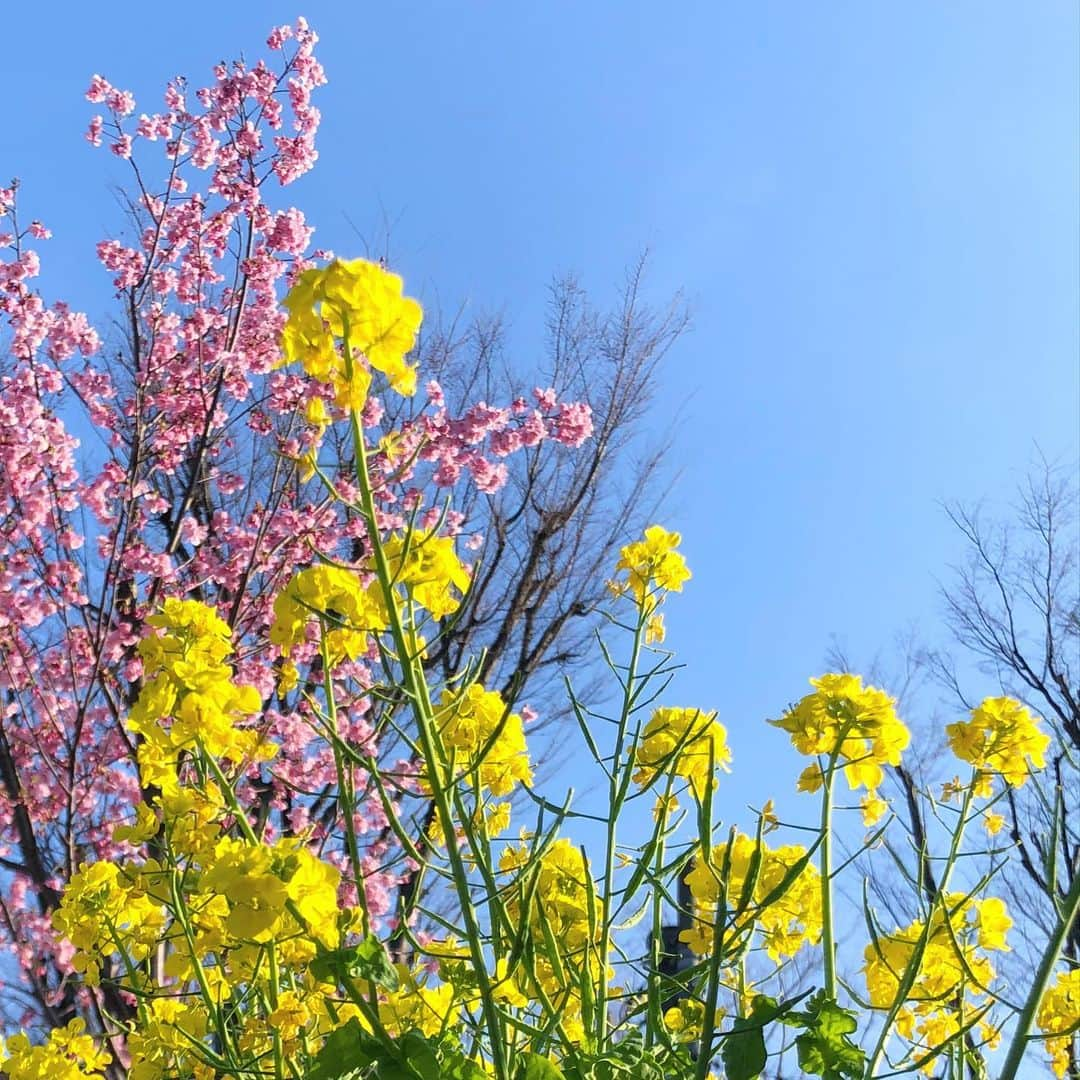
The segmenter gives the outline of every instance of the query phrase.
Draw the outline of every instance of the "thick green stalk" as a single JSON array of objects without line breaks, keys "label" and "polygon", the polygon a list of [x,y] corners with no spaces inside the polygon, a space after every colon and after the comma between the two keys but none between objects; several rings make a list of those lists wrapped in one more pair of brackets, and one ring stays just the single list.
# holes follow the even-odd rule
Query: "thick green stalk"
[{"label": "thick green stalk", "polygon": [[821,840],[820,859],[823,961],[824,967],[824,992],[830,1000],[836,1001],[836,953],[832,904],[832,825],[833,787],[839,751],[835,751],[830,760],[828,769],[824,777],[821,819]]},{"label": "thick green stalk", "polygon": [[630,720],[636,694],[635,684],[644,631],[644,613],[640,610],[627,669],[612,765],[609,775],[609,807],[606,828],[606,840],[600,924],[601,935],[599,957],[601,972],[596,997],[597,1029],[597,1046],[604,1048],[607,1033],[607,958],[610,945],[615,866],[617,821],[627,790],[630,770],[624,766],[623,757]]},{"label": "thick green stalk", "polygon": [[[270,980],[269,985],[269,1003],[271,1010],[277,1010],[279,1002],[279,974],[276,953],[276,942],[272,939],[266,951],[268,960]],[[274,1069],[275,1080],[283,1080],[284,1072],[284,1063],[283,1044],[280,1031],[275,1024],[272,1029]]]},{"label": "thick green stalk", "polygon": [[668,777],[658,818],[655,838],[655,856],[653,862],[653,875],[651,905],[652,931],[650,937],[650,966],[648,976],[648,1000],[645,1042],[647,1047],[653,1046],[662,1024],[660,989],[660,962],[663,955],[663,920],[664,896],[658,884],[661,880],[665,858],[668,826],[668,800],[670,799],[675,777],[673,772]]},{"label": "thick green stalk", "polygon": [[1080,908],[1080,867],[1074,871],[1072,882],[1061,908],[1058,922],[1044,952],[1012,1038],[999,1080],[1015,1080],[1030,1039],[1030,1035],[1041,1000],[1046,991],[1063,948]]},{"label": "thick green stalk", "polygon": [[720,877],[718,901],[714,916],[713,937],[713,949],[710,961],[702,1022],[701,1044],[695,1068],[695,1080],[707,1080],[712,1062],[713,1046],[716,1030],[720,984],[721,959],[724,954],[724,941],[727,927],[728,909],[727,883],[730,879],[731,846],[734,838],[734,829],[728,842]]},{"label": "thick green stalk", "polygon": [[370,931],[370,920],[354,821],[355,811],[355,798],[352,761],[342,754],[335,699],[333,689],[332,669],[325,624],[320,624],[320,653],[323,667],[324,693],[329,724],[334,735],[332,746],[339,789],[340,807],[344,824],[347,850],[349,855],[358,904],[362,913],[363,933],[365,937]]},{"label": "thick green stalk", "polygon": [[[452,812],[440,771],[441,763],[435,747],[433,711],[425,678],[418,662],[412,655],[394,596],[393,579],[381,541],[373,492],[368,471],[364,437],[357,412],[351,411],[350,419],[360,496],[361,510],[366,520],[377,577],[384,591],[391,634],[400,661],[402,685],[410,702],[427,771],[433,799],[442,828],[456,892],[461,908],[471,957],[483,1003],[483,1012],[491,1046],[492,1064],[497,1080],[509,1080],[505,1051],[482,944],[480,927],[471,899],[467,869],[457,842]],[[348,376],[353,361],[347,341],[347,326],[345,353]]]},{"label": "thick green stalk", "polygon": [[833,787],[838,765],[846,737],[854,722],[849,717],[840,727],[836,742],[823,775],[823,792],[820,828],[821,834],[820,859],[823,963],[824,967],[824,991],[830,1000],[837,1001],[836,953],[832,898],[832,829]]}]

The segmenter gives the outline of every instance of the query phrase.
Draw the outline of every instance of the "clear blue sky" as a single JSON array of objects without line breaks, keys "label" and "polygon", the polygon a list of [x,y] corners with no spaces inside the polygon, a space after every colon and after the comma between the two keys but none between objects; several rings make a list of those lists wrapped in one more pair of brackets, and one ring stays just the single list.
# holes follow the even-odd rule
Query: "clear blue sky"
[{"label": "clear blue sky", "polygon": [[689,665],[680,700],[721,709],[737,753],[729,806],[790,788],[782,737],[759,723],[801,694],[835,633],[859,656],[871,655],[912,619],[935,626],[935,577],[960,551],[936,504],[947,497],[1006,497],[1039,443],[1050,456],[1078,456],[1078,10],[1075,0],[867,3],[418,3],[193,3],[182,5],[21,3],[5,12],[7,105],[0,133],[0,176],[20,175],[26,211],[49,220],[45,287],[99,317],[108,315],[108,277],[93,264],[93,242],[119,229],[120,212],[107,186],[124,175],[106,152],[92,152],[81,137],[91,110],[81,97],[94,70],[156,105],[164,77],[182,71],[200,86],[215,60],[259,51],[268,26],[304,12],[323,37],[321,55],[331,80],[318,99],[324,113],[318,169],[288,193],[318,226],[317,242],[346,254],[358,246],[350,221],[372,238],[391,221],[393,262],[425,297],[508,312],[523,364],[538,356],[544,289],[553,270],[576,269],[601,299],[610,296],[624,266],[646,244],[654,249],[652,285],[657,297],[683,287],[694,310],[694,330],[672,354],[654,419],[660,427],[682,406],[675,462],[682,472],[667,523],[682,530],[695,579],[670,611],[671,641]]}]

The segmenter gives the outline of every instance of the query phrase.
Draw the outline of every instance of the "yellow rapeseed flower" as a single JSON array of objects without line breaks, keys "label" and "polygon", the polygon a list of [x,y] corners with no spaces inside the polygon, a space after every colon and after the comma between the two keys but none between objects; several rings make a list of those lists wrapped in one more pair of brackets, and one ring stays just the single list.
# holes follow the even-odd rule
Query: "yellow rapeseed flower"
[{"label": "yellow rapeseed flower", "polygon": [[662,707],[655,710],[641,734],[634,758],[637,769],[633,776],[634,782],[642,786],[650,784],[659,773],[668,773],[688,779],[696,797],[701,800],[710,786],[716,787],[715,768],[728,770],[731,760],[726,728],[716,720],[716,711],[706,712],[698,709]]},{"label": "yellow rapeseed flower", "polygon": [[1050,1057],[1052,1069],[1058,1078],[1063,1078],[1068,1072],[1071,1062],[1071,1033],[1080,1021],[1080,967],[1059,973],[1054,983],[1049,986],[1042,997],[1037,1011],[1036,1022],[1043,1035],[1048,1036],[1043,1044]]},{"label": "yellow rapeseed flower", "polygon": [[[681,534],[664,529],[661,525],[653,525],[645,529],[643,540],[635,541],[621,548],[619,560],[616,565],[616,577],[610,584],[611,590],[618,596],[628,591],[642,608],[651,614],[662,594],[671,591],[681,591],[683,583],[691,577],[683,556],[676,550],[681,542]],[[654,640],[660,640],[654,627],[648,634]]]},{"label": "yellow rapeseed flower", "polygon": [[[833,673],[809,680],[815,689],[780,718],[769,722],[787,732],[796,750],[804,755],[829,756],[835,753],[851,789],[866,788],[867,798],[863,802],[864,821],[869,826],[885,812],[887,804],[876,794],[884,779],[884,765],[899,765],[902,753],[910,742],[910,733],[895,711],[895,700],[876,687],[864,687],[859,676],[846,673]],[[820,765],[817,761],[802,772],[797,785],[799,791],[816,791],[824,781]]]},{"label": "yellow rapeseed flower", "polygon": [[1009,697],[986,698],[972,711],[968,720],[948,724],[946,731],[953,752],[961,759],[973,765],[983,774],[977,794],[989,794],[989,776],[999,774],[1010,787],[1023,786],[1032,771],[1045,767],[1045,754],[1051,738],[1039,728],[1037,718],[1021,703]]},{"label": "yellow rapeseed flower", "polygon": [[[402,279],[374,262],[358,259],[350,261],[335,260],[323,268],[312,268],[301,273],[283,302],[289,313],[282,339],[283,363],[299,361],[310,376],[333,386],[338,407],[357,411],[363,407],[371,377],[361,358],[373,369],[385,374],[392,389],[408,397],[416,390],[416,369],[405,362],[405,356],[413,349],[423,314],[418,301],[404,296]],[[336,346],[338,340],[346,342],[352,356],[351,366]]]},{"label": "yellow rapeseed flower", "polygon": [[[996,974],[986,951],[1007,951],[1006,934],[1012,923],[1003,901],[995,897],[976,898],[950,893],[934,911],[928,928],[919,920],[902,929],[880,937],[866,946],[864,971],[870,1005],[877,1009],[891,1009],[908,966],[913,962],[919,941],[926,936],[918,973],[896,1022],[899,1033],[913,1045],[915,1057],[938,1048],[961,1028],[961,1016],[974,1014]],[[994,1033],[987,1028],[988,1039]]]},{"label": "yellow rapeseed flower", "polygon": [[0,1065],[9,1080],[84,1080],[101,1076],[113,1060],[108,1053],[98,1048],[93,1038],[85,1033],[85,1021],[78,1017],[70,1021],[65,1027],[53,1029],[43,1044],[33,1045],[23,1032],[10,1036],[0,1053]]},{"label": "yellow rapeseed flower", "polygon": [[782,882],[792,866],[806,855],[806,849],[796,844],[772,848],[762,842],[756,878],[743,910],[738,913],[757,848],[756,840],[739,832],[732,842],[715,846],[705,859],[699,851],[686,878],[694,901],[694,921],[690,929],[681,932],[680,937],[699,957],[711,954],[714,948],[714,928],[723,884],[728,918],[732,923],[724,929],[725,940],[732,946],[747,934],[759,931],[767,953],[774,962],[795,955],[803,945],[816,943],[820,939],[822,928],[820,875],[808,861],[782,894],[764,908],[760,905]]},{"label": "yellow rapeseed flower", "polygon": [[498,797],[509,795],[519,783],[531,784],[532,776],[521,714],[510,712],[499,694],[474,683],[461,691],[444,691],[434,718],[447,753],[454,752],[457,773],[475,769],[481,788]]},{"label": "yellow rapeseed flower", "polygon": [[456,612],[470,583],[469,573],[457,555],[454,538],[416,529],[405,535],[393,534],[383,543],[392,581],[405,587],[410,598],[437,619],[442,619]]},{"label": "yellow rapeseed flower", "polygon": [[[529,913],[528,926],[535,950],[534,976],[557,1009],[568,1037],[577,1040],[584,1037],[579,989],[582,978],[587,978],[595,985],[603,978],[611,979],[611,970],[599,957],[600,928],[590,926],[589,909],[598,904],[595,885],[588,873],[583,853],[567,839],[561,837],[544,851],[537,867],[531,866],[527,847],[507,847],[501,856],[500,867],[504,873],[521,870],[527,875],[536,872],[535,901],[538,909]],[[515,887],[508,890],[507,913],[515,924],[523,918],[518,891]],[[551,939],[559,950],[558,963],[550,956],[548,939],[542,923],[547,922]],[[525,993],[529,990],[525,973],[519,968],[518,984]]]},{"label": "yellow rapeseed flower", "polygon": [[287,657],[295,646],[307,640],[307,625],[317,618],[325,625],[327,646],[333,663],[347,659],[354,660],[366,654],[372,635],[381,632],[387,626],[387,615],[378,591],[363,586],[358,575],[350,570],[330,564],[316,564],[297,573],[274,601],[274,618],[269,638]]}]

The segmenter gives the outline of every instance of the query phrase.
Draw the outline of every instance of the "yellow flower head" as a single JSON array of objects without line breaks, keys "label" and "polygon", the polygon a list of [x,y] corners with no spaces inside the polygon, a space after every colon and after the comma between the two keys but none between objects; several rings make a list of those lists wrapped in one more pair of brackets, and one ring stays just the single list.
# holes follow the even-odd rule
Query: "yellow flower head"
[{"label": "yellow flower head", "polygon": [[716,712],[706,712],[691,708],[658,708],[653,714],[642,733],[640,743],[635,752],[637,768],[632,780],[645,787],[661,772],[668,772],[688,779],[697,798],[702,800],[710,785],[715,787],[716,781],[713,771],[716,767],[727,769],[731,761],[731,752],[728,746],[726,728],[716,720]]},{"label": "yellow flower head", "polygon": [[1043,1036],[1049,1036],[1044,1043],[1046,1051],[1050,1056],[1052,1069],[1058,1078],[1065,1077],[1071,1062],[1071,1038],[1069,1033],[1080,1023],[1080,967],[1062,971],[1044,993],[1037,1011],[1036,1021]]},{"label": "yellow flower head", "polygon": [[[691,577],[683,556],[676,550],[681,542],[680,533],[668,531],[659,525],[652,525],[645,530],[643,539],[622,547],[616,569],[616,577],[610,587],[617,596],[628,591],[647,612],[652,613],[662,593],[681,590],[683,583]],[[657,636],[653,631],[651,635],[655,641]]]},{"label": "yellow flower head", "polygon": [[161,633],[148,635],[139,642],[138,651],[143,660],[145,678],[164,671],[172,681],[190,689],[198,689],[200,678],[208,669],[214,672],[232,652],[231,629],[212,607],[195,600],[169,598],[164,601],[161,611],[147,618],[146,623]]},{"label": "yellow flower head", "polygon": [[64,1028],[53,1028],[44,1044],[32,1045],[28,1037],[21,1032],[10,1037],[0,1052],[0,1061],[4,1074],[12,1080],[87,1080],[100,1077],[113,1059],[108,1053],[98,1048],[94,1039],[85,1032],[85,1021],[79,1017],[70,1021]]},{"label": "yellow flower head", "polygon": [[[506,847],[499,864],[503,872],[520,872],[522,880],[508,891],[507,912],[516,924],[523,916],[520,898],[525,883],[535,873],[534,909],[529,913],[528,926],[536,952],[534,967],[535,978],[559,1011],[569,1038],[576,1040],[582,1037],[580,983],[586,976],[594,983],[611,976],[611,970],[599,957],[600,928],[590,926],[589,909],[597,904],[595,885],[590,876],[582,852],[567,839],[561,837],[543,852],[538,866],[530,863],[528,848]],[[543,930],[545,921],[560,955],[554,960],[549,953],[549,935]],[[524,972],[520,968],[518,977],[522,990],[528,993]]]},{"label": "yellow flower head", "polygon": [[873,792],[868,792],[861,800],[860,805],[864,827],[871,828],[888,812],[889,803]]},{"label": "yellow flower head", "polygon": [[[376,263],[359,259],[350,261],[335,260],[325,267],[306,270],[298,278],[283,303],[290,313],[281,339],[285,363],[299,361],[310,376],[334,386],[336,403],[342,408],[356,410],[362,409],[370,380],[369,371],[358,363],[361,354],[369,367],[386,375],[391,388],[408,397],[416,392],[416,369],[405,363],[405,356],[413,349],[423,314],[418,301],[404,296],[402,279]],[[339,353],[335,339],[345,342],[345,349]]]},{"label": "yellow flower head", "polygon": [[501,696],[495,691],[486,690],[480,684],[472,684],[461,692],[444,691],[435,719],[446,751],[454,754],[456,771],[476,768],[480,785],[494,796],[508,796],[519,783],[531,783],[532,777],[522,718],[518,713],[509,712]]},{"label": "yellow flower head", "polygon": [[[898,765],[911,734],[895,712],[895,700],[876,687],[864,687],[860,676],[844,673],[826,675],[809,680],[816,690],[802,699],[779,719],[769,722],[789,733],[795,750],[806,755],[837,755],[852,791],[861,787],[874,797],[884,778],[883,765]],[[804,772],[799,782],[799,790],[813,791],[819,786],[820,770],[814,766]],[[863,809],[882,810],[875,802]]]},{"label": "yellow flower head", "polygon": [[418,1030],[429,1036],[440,1035],[448,1025],[453,1024],[454,988],[450,984],[442,983],[432,986],[424,985],[401,964],[398,972],[402,979],[401,988],[386,995],[379,1005],[380,1020],[392,1035],[400,1035],[411,1030]]},{"label": "yellow flower head", "polygon": [[354,660],[367,652],[370,635],[385,629],[386,614],[377,590],[365,589],[355,572],[328,564],[318,564],[297,573],[274,601],[274,620],[270,632],[270,640],[281,648],[283,655],[288,656],[294,646],[305,641],[307,624],[318,617],[325,625],[328,649],[334,663],[346,658]]},{"label": "yellow flower head", "polygon": [[470,583],[470,575],[457,555],[454,538],[420,530],[415,530],[403,536],[395,533],[384,542],[383,548],[389,564],[392,579],[405,587],[411,599],[437,619],[442,619],[456,612]]},{"label": "yellow flower head", "polygon": [[928,925],[920,920],[866,945],[864,972],[871,1007],[885,1010],[892,1006],[907,968],[913,963],[921,940],[925,942],[918,970],[897,1023],[899,1033],[913,1045],[913,1056],[919,1057],[936,1048],[960,1029],[962,1016],[974,1013],[996,974],[986,951],[1007,951],[1006,934],[1012,923],[1003,901],[995,897],[977,898],[950,893],[934,910]]},{"label": "yellow flower head", "polygon": [[261,752],[257,732],[237,729],[237,721],[261,710],[262,699],[255,687],[235,684],[227,659],[233,651],[230,628],[211,607],[197,601],[171,598],[164,602],[161,611],[145,620],[154,630],[140,641],[138,649],[143,660],[145,681],[126,722],[129,729],[146,740],[137,750],[144,785],[174,790],[177,754],[201,744],[210,755],[238,762]]},{"label": "yellow flower head", "polygon": [[768,955],[775,962],[795,955],[803,945],[817,943],[822,931],[820,875],[812,863],[807,862],[781,894],[763,908],[761,903],[781,885],[791,868],[806,855],[806,849],[795,844],[772,848],[762,842],[756,873],[750,883],[757,845],[754,838],[738,832],[732,842],[715,846],[706,858],[699,853],[686,877],[694,902],[694,922],[691,928],[681,932],[680,937],[699,956],[711,955],[715,941],[714,927],[723,891],[729,925],[724,930],[725,939],[731,944],[748,934],[759,932]]},{"label": "yellow flower head", "polygon": [[[694,1043],[701,1038],[705,1009],[704,1003],[695,998],[688,997],[681,1000],[679,1004],[666,1010],[662,1018],[665,1027],[671,1035],[674,1042],[682,1044]],[[717,1011],[716,1021],[721,1020],[725,1012],[722,1008]]]},{"label": "yellow flower head", "polygon": [[[1044,755],[1051,738],[1039,728],[1037,720],[1020,702],[1008,697],[986,698],[972,713],[969,719],[948,725],[946,731],[953,753],[986,774],[999,774],[1010,787],[1023,786],[1032,771],[1045,767]],[[983,783],[978,794],[988,794],[989,783]]]}]

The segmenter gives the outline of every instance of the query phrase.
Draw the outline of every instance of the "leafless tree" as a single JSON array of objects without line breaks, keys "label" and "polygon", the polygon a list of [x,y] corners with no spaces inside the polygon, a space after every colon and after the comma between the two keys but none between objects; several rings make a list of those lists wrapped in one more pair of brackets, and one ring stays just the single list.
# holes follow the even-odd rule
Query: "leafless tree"
[{"label": "leafless tree", "polygon": [[[632,266],[611,310],[598,310],[573,276],[559,278],[550,285],[544,366],[516,365],[507,354],[504,323],[499,319],[479,319],[460,334],[452,327],[438,327],[424,344],[423,366],[440,380],[453,405],[498,396],[527,396],[540,376],[565,395],[589,401],[594,413],[594,436],[577,451],[546,442],[512,459],[510,482],[495,497],[474,492],[462,511],[480,523],[485,540],[477,559],[479,569],[467,605],[430,659],[446,677],[460,670],[467,657],[483,652],[481,679],[556,716],[565,708],[561,674],[580,672],[589,655],[595,608],[603,597],[619,546],[648,523],[662,498],[658,482],[668,446],[667,427],[648,412],[657,384],[658,365],[687,325],[687,314],[679,298],[658,309],[643,299],[644,257]],[[524,366],[531,380],[525,384],[519,371]]]},{"label": "leafless tree", "polygon": [[[899,655],[900,671],[885,674],[877,664],[874,678],[899,696],[907,717],[923,715],[921,752],[892,773],[900,795],[898,813],[908,830],[917,879],[928,897],[937,888],[928,841],[928,823],[917,792],[944,778],[934,768],[942,725],[925,722],[930,685],[945,691],[944,706],[950,713],[973,708],[984,696],[1006,695],[1021,701],[1043,719],[1052,737],[1045,770],[1038,779],[1019,788],[1009,787],[995,808],[1007,818],[1005,832],[1016,850],[995,879],[1014,912],[1013,952],[1002,963],[1019,977],[1030,975],[1057,920],[1057,908],[1080,869],[1080,483],[1076,467],[1056,465],[1040,457],[1020,486],[1007,513],[991,513],[984,504],[949,503],[944,510],[964,541],[964,556],[939,587],[949,641],[944,647],[928,648],[909,634],[894,651],[893,668]],[[1074,925],[1063,950],[1068,964],[1080,966],[1080,926]],[[1080,1040],[1074,1036],[1070,1079],[1080,1078]],[[882,886],[874,894],[886,906],[896,891]],[[841,650],[833,650],[831,661],[849,666]]]},{"label": "leafless tree", "polygon": [[[938,679],[968,709],[979,694],[970,688],[976,683],[1024,702],[1047,723],[1053,738],[1047,757],[1046,783],[1007,789],[1003,810],[1017,855],[1003,878],[1018,917],[1014,966],[1029,969],[1056,920],[1056,907],[1080,869],[1080,513],[1080,482],[1076,468],[1056,466],[1042,457],[1020,486],[1010,519],[993,518],[979,507],[949,506],[946,511],[965,541],[968,556],[942,588],[946,619],[955,648],[930,653],[927,657]],[[1080,965],[1080,926],[1074,925],[1063,950],[1069,964]],[[1080,1077],[1080,1040],[1074,1037],[1070,1077]],[[972,663],[981,679],[963,673]]]}]

